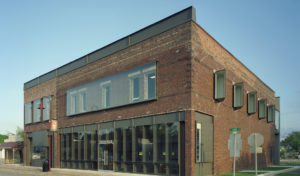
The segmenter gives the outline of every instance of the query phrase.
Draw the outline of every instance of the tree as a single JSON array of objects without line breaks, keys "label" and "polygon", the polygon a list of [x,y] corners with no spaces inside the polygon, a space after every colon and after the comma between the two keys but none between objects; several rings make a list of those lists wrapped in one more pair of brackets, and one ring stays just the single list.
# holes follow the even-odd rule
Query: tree
[{"label": "tree", "polygon": [[18,135],[23,141],[24,139],[24,130],[21,128],[17,126],[16,133],[17,137]]},{"label": "tree", "polygon": [[292,151],[296,151],[296,152],[300,151],[300,131],[296,132],[294,131],[288,135],[282,142],[282,143],[291,147]]},{"label": "tree", "polygon": [[1,145],[4,141],[4,140],[8,138],[8,137],[9,136],[5,135],[0,134],[0,143]]}]

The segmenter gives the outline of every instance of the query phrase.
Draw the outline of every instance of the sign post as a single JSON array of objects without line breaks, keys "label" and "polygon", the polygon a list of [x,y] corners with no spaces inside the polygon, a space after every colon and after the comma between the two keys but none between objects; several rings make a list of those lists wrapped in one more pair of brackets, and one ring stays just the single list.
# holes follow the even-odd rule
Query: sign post
[{"label": "sign post", "polygon": [[228,130],[232,132],[232,135],[230,135],[230,138],[228,142],[228,147],[230,151],[231,154],[232,152],[232,142],[233,144],[233,176],[235,176],[236,160],[237,152],[239,157],[239,151],[241,150],[241,146],[242,142],[240,136],[241,135],[237,133],[242,129],[240,128],[232,128]]},{"label": "sign post", "polygon": [[260,147],[264,142],[264,138],[261,134],[257,133],[252,133],[248,138],[248,143],[252,148],[250,150],[251,153],[254,153],[255,157],[254,156],[255,160],[255,170],[256,176],[257,176],[257,153],[262,153],[262,147]]}]

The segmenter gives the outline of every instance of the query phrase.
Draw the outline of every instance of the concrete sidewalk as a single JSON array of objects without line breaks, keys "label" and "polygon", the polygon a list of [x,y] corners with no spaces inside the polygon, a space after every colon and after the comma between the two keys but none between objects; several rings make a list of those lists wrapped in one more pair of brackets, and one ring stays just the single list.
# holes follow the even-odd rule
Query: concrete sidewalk
[{"label": "concrete sidewalk", "polygon": [[[286,169],[273,171],[269,170],[258,170],[258,172],[264,172],[264,174],[260,174],[257,176],[272,176],[277,174],[290,172],[295,170],[300,169],[300,166],[273,166],[276,167],[291,167]],[[250,172],[255,173],[255,170],[244,170],[239,172],[248,172],[248,173]]]},{"label": "concrete sidewalk", "polygon": [[[57,176],[55,175],[64,176],[86,176],[84,175],[93,176],[129,176],[127,175],[134,176],[140,176],[141,174],[124,173],[108,171],[97,171],[85,170],[69,169],[53,168],[52,167],[51,172],[42,172],[42,168],[40,167],[25,166],[17,164],[5,164],[1,165],[0,166],[0,175],[10,175],[15,176],[15,175],[36,176]],[[143,176],[151,176],[149,175],[143,174]]]}]

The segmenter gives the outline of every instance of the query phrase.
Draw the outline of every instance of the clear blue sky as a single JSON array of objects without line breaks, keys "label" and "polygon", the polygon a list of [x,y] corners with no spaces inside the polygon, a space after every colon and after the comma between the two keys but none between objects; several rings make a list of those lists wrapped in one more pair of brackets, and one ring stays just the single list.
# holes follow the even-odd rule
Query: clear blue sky
[{"label": "clear blue sky", "polygon": [[281,96],[281,106],[282,128],[291,128],[300,130],[300,124],[299,120],[300,114],[300,57],[300,0],[253,0],[249,1],[231,0],[201,0],[195,1],[183,0],[153,0],[149,1],[133,0],[129,1],[71,0],[25,0],[0,0],[0,74],[1,78],[0,95],[1,99],[0,104],[0,133],[15,132],[16,126],[23,126],[23,83],[82,56],[170,15],[192,5],[197,9],[197,22],[201,26],[219,42],[275,91],[277,96]]}]

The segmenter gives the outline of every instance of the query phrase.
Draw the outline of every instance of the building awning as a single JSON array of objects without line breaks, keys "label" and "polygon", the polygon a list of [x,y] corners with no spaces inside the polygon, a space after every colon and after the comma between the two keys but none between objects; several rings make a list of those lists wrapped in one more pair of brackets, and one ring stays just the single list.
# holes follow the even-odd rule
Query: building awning
[{"label": "building awning", "polygon": [[17,141],[19,142],[8,142],[1,144],[0,145],[0,149],[16,149],[23,148],[23,142]]}]

